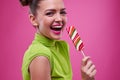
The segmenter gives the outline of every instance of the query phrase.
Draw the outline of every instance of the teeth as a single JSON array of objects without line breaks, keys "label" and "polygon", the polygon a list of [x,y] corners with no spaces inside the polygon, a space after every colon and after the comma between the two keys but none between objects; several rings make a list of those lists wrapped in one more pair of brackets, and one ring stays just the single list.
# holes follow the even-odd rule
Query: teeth
[{"label": "teeth", "polygon": [[62,26],[54,26],[49,28],[53,29],[52,30],[60,31],[62,28]]},{"label": "teeth", "polygon": [[62,28],[62,26],[55,26],[52,28]]}]

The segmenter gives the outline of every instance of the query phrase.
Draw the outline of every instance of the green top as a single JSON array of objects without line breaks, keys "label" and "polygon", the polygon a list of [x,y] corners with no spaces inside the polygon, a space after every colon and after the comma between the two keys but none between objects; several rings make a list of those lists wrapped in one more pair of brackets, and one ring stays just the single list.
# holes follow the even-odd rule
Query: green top
[{"label": "green top", "polygon": [[48,58],[50,62],[51,70],[51,80],[72,80],[72,73],[70,61],[69,56],[68,52],[69,54],[69,52],[67,43],[64,41],[56,40],[52,40],[43,36],[42,36],[38,34],[37,35],[36,33],[35,38],[32,43],[29,47],[27,51],[26,51],[23,59],[22,70],[23,80],[30,80],[30,75],[28,71],[28,67],[29,67],[31,61],[37,56],[44,56]]}]

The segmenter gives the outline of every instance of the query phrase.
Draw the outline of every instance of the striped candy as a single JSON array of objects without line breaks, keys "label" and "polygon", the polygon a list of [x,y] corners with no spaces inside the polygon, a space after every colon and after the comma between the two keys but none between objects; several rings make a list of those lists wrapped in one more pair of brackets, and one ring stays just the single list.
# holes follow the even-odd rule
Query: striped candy
[{"label": "striped candy", "polygon": [[74,26],[71,26],[67,28],[67,33],[68,31],[69,36],[72,40],[75,46],[78,51],[81,51],[84,47],[83,43],[77,31]]}]

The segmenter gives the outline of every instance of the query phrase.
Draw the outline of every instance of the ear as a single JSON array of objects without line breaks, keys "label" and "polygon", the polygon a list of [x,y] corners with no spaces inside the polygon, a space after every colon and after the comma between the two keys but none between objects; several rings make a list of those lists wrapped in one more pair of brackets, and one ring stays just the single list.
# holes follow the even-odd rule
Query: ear
[{"label": "ear", "polygon": [[38,22],[36,18],[33,14],[29,14],[29,18],[31,23],[32,23],[33,26],[38,27],[39,26]]}]

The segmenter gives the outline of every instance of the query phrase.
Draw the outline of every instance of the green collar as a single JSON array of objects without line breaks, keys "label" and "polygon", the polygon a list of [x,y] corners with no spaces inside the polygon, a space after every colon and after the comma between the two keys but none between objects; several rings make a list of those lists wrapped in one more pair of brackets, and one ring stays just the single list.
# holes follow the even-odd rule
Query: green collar
[{"label": "green collar", "polygon": [[37,33],[35,35],[35,40],[36,40],[45,45],[46,46],[54,46],[55,44],[55,40],[50,39],[44,36]]}]

